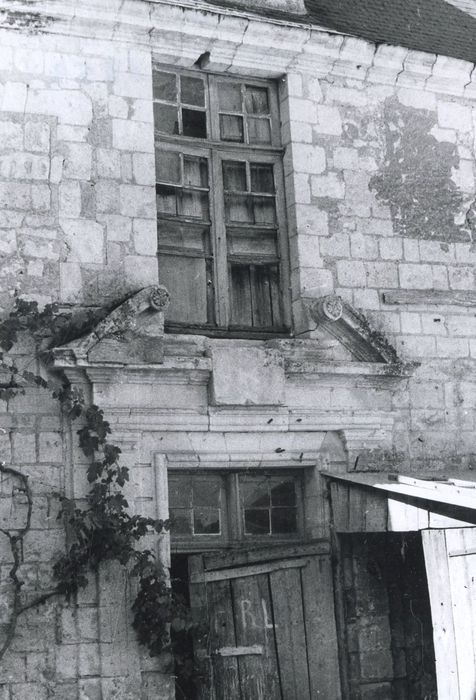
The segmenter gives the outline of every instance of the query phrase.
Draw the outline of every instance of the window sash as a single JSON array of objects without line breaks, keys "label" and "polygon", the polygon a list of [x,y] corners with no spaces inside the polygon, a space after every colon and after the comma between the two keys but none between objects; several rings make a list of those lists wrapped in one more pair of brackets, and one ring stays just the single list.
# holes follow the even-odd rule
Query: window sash
[{"label": "window sash", "polygon": [[[156,128],[156,154],[161,149],[172,152],[206,158],[208,163],[208,173],[209,221],[200,221],[158,212],[159,236],[159,277],[160,273],[160,259],[163,255],[172,254],[191,256],[197,255],[194,250],[175,249],[160,244],[160,228],[166,220],[176,220],[193,225],[197,223],[209,227],[211,252],[208,261],[213,267],[212,290],[208,290],[208,303],[213,296],[213,313],[207,315],[207,322],[193,323],[189,320],[166,318],[167,326],[182,330],[214,329],[256,335],[264,333],[286,333],[290,326],[288,242],[285,227],[284,188],[284,176],[280,143],[277,94],[276,86],[265,81],[244,79],[237,77],[207,75],[205,79],[206,91],[207,118],[210,140],[204,140],[178,135],[173,136],[161,133]],[[267,239],[276,231],[276,253],[271,255],[258,250],[253,260],[247,260],[246,255],[230,254],[228,240],[233,230],[240,227],[239,222],[225,222],[225,193],[223,179],[223,161],[247,162],[248,179],[250,163],[270,164],[273,169],[275,193],[255,193],[256,203],[260,200],[266,213],[265,203],[267,198],[275,204],[275,224],[267,222],[253,224],[245,223],[240,226],[256,232],[258,249],[259,232],[263,232]],[[269,110],[271,125],[272,143],[268,145],[252,145],[219,141],[218,83],[266,88],[268,92]],[[261,315],[250,310],[249,323],[237,322],[236,313],[232,313],[231,265],[259,265],[261,288],[269,290],[269,296],[260,297],[256,284],[254,307],[260,298],[267,299],[268,311],[264,310]],[[273,280],[277,271],[279,283],[275,293]],[[271,320],[270,324],[257,325],[260,319]],[[196,73],[183,71],[183,75],[197,75]],[[160,70],[173,72],[174,68]],[[269,273],[263,272],[267,264]]]}]

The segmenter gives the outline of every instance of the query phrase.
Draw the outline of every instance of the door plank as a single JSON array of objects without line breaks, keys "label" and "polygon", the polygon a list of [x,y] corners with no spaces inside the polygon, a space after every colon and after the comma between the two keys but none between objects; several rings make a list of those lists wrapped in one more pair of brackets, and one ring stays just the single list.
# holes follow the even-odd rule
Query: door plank
[{"label": "door plank", "polygon": [[221,648],[237,646],[232,605],[232,593],[229,581],[218,581],[207,585],[208,606],[210,619],[212,666],[213,670],[212,677],[212,684],[215,690],[215,700],[240,700],[241,697],[237,656],[223,656],[213,653]]},{"label": "door plank", "polygon": [[[235,608],[237,637],[251,641],[261,639],[263,647],[263,656],[261,660],[264,675],[265,699],[270,698],[278,700],[282,697],[279,679],[279,675],[271,600],[269,588],[269,580],[267,575],[262,575],[252,579],[239,579],[234,582]],[[249,700],[255,700],[252,693]],[[240,598],[240,606],[236,605]],[[247,601],[244,608],[242,602]],[[246,613],[249,609],[251,616]]]},{"label": "door plank", "polygon": [[270,573],[271,594],[275,624],[275,633],[282,691],[284,700],[307,700],[311,697],[310,692],[306,646],[306,633],[304,624],[300,569],[287,569]]},{"label": "door plank", "polygon": [[260,565],[256,564],[252,566],[237,568],[220,570],[208,571],[194,575],[192,582],[210,582],[247,577],[252,577],[271,572],[291,568],[305,567],[309,561],[309,558],[295,559],[288,561],[278,561]]},{"label": "door plank", "polygon": [[256,563],[260,564],[268,561],[289,559],[302,556],[325,554],[330,552],[330,543],[328,539],[315,540],[315,541],[303,544],[293,544],[269,545],[265,547],[253,548],[245,550],[220,552],[204,555],[204,564],[207,571],[232,567],[244,566],[250,564]]},{"label": "door plank", "polygon": [[[237,644],[246,645],[259,645],[266,651],[267,644],[263,616],[263,607],[261,601],[261,593],[258,579],[265,579],[266,584],[266,575],[262,576],[239,578],[232,581],[233,603]],[[243,700],[264,700],[269,697],[273,697],[269,684],[268,671],[267,665],[268,655],[263,658],[247,656],[238,658],[240,681]]]},{"label": "door plank", "polygon": [[301,569],[304,609],[304,617],[306,628],[311,698],[340,700],[341,696],[336,624],[334,610],[333,577],[330,556],[314,557],[306,568]]},{"label": "door plank", "polygon": [[[474,700],[476,685],[476,631],[475,627],[476,619],[476,555],[471,553],[476,543],[476,530],[472,528],[466,529],[454,529],[446,530],[446,542],[449,555],[449,575],[451,586],[452,605],[458,669],[459,693],[460,700]],[[469,550],[467,556],[450,557],[452,553]]]},{"label": "door plank", "polygon": [[438,694],[438,698],[459,699],[458,669],[456,652],[449,573],[445,530],[422,530],[422,539],[428,583],[433,629],[433,635]]},{"label": "door plank", "polygon": [[[206,588],[204,583],[191,583],[189,586],[190,604],[194,626],[193,638],[194,654],[194,661],[199,673],[200,678],[197,684],[197,700],[216,700],[211,682],[211,675],[212,671],[209,652],[208,609]],[[203,559],[201,555],[195,555],[188,558],[189,578],[190,578],[203,572]]]}]

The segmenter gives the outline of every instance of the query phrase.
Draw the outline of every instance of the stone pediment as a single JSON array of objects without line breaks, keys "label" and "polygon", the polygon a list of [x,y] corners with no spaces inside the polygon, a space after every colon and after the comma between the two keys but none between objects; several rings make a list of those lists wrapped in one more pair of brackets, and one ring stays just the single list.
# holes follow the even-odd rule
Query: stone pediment
[{"label": "stone pediment", "polygon": [[68,356],[76,362],[126,364],[154,364],[163,362],[164,312],[169,303],[170,298],[165,286],[149,286],[132,295],[115,308],[86,335],[55,349],[55,358],[67,360]]},{"label": "stone pediment", "polygon": [[396,350],[381,333],[372,329],[366,317],[336,295],[327,295],[309,303],[308,312],[313,321],[317,324],[317,335],[322,339],[331,335],[343,348],[348,360],[354,361],[383,363],[393,365],[399,362]]}]

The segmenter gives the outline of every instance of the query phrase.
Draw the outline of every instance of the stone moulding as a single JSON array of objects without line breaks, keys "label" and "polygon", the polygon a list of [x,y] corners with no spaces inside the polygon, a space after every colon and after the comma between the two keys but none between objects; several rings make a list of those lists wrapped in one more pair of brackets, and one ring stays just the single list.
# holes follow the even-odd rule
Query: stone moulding
[{"label": "stone moulding", "polygon": [[384,363],[388,365],[396,365],[400,364],[396,351],[382,334],[372,329],[366,317],[336,295],[331,294],[320,298],[309,303],[308,307],[311,318],[317,323],[319,328],[324,329],[342,343],[358,361]]},{"label": "stone moulding", "polygon": [[57,366],[61,360],[70,364],[99,361],[116,364],[154,364],[163,362],[164,313],[170,301],[170,295],[164,286],[149,286],[140,290],[125,300],[109,313],[90,333],[59,348],[55,348],[54,354]]}]

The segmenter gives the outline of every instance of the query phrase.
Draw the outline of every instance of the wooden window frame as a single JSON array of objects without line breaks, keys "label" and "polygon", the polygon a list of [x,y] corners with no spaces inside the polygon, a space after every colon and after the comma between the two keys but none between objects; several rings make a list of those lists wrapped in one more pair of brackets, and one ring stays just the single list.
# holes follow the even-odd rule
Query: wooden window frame
[{"label": "wooden window frame", "polygon": [[[199,472],[195,469],[171,468],[167,470],[169,476],[195,476],[216,474],[222,478],[224,495],[223,508],[221,519],[222,530],[220,534],[180,535],[171,530],[171,553],[181,553],[213,550],[227,548],[241,548],[245,545],[249,547],[298,543],[306,539],[305,493],[305,470],[301,468],[291,468],[277,467],[263,470],[259,469],[204,469]],[[262,477],[271,476],[294,477],[296,486],[297,531],[289,534],[274,534],[262,535],[244,533],[244,517],[239,487],[239,476],[251,476]]]},{"label": "wooden window frame", "polygon": [[[156,158],[160,149],[181,153],[185,155],[197,155],[207,159],[208,169],[210,222],[199,222],[209,227],[210,243],[213,261],[214,319],[205,323],[166,321],[165,327],[168,332],[185,333],[197,333],[220,337],[244,337],[260,339],[271,337],[289,337],[291,327],[289,250],[286,221],[283,151],[280,138],[279,104],[277,86],[274,82],[242,76],[207,73],[198,70],[180,70],[173,66],[156,64],[153,70],[204,79],[205,89],[205,105],[208,139],[187,136],[166,134],[155,128]],[[277,250],[276,261],[279,277],[279,298],[281,322],[279,327],[240,326],[231,324],[231,294],[228,269],[229,261],[227,242],[222,165],[223,160],[241,161],[272,164],[273,168],[276,212],[276,232]],[[268,88],[271,144],[252,144],[223,141],[219,139],[220,131],[218,101],[218,86],[220,82]],[[166,254],[181,256],[184,250],[178,246],[173,250],[169,245]],[[158,212],[158,224],[172,218]],[[160,259],[165,251],[160,248],[160,231],[158,251],[160,279]],[[161,102],[155,96],[153,102]]]}]

